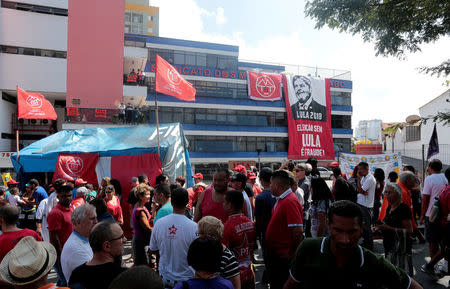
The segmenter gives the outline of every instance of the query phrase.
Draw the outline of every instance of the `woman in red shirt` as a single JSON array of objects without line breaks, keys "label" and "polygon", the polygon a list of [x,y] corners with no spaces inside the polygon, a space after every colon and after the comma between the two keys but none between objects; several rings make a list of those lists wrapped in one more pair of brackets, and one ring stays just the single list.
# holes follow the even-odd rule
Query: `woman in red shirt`
[{"label": "woman in red shirt", "polygon": [[105,195],[106,195],[104,199],[107,205],[108,212],[109,212],[120,225],[123,225],[123,218],[122,209],[120,205],[120,202],[118,198],[115,194],[115,190],[113,185],[107,185],[105,189]]}]

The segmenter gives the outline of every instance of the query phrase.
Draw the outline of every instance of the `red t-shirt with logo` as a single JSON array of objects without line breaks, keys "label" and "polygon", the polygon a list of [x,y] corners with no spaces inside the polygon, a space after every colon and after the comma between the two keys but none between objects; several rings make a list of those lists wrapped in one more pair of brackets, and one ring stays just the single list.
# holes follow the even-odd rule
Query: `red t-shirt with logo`
[{"label": "red t-shirt with logo", "polygon": [[23,237],[30,236],[34,237],[37,241],[42,241],[42,239],[39,235],[39,234],[32,230],[28,229],[22,229],[22,230],[7,232],[3,232],[0,236],[0,262],[1,262],[6,254],[16,246],[16,245]]},{"label": "red t-shirt with logo", "polygon": [[254,276],[252,268],[252,251],[256,245],[256,231],[253,222],[243,214],[236,214],[228,217],[228,218],[224,225],[224,232],[222,241],[225,246],[232,250],[239,264],[240,275],[241,283],[251,280]]},{"label": "red t-shirt with logo", "polygon": [[73,230],[73,225],[71,222],[71,217],[73,210],[73,206],[67,207],[63,207],[59,202],[50,212],[47,217],[48,228],[49,232],[56,231],[58,232],[58,236],[60,241],[61,249],[64,244],[69,237]]},{"label": "red t-shirt with logo", "polygon": [[292,246],[292,240],[289,227],[303,226],[303,209],[297,197],[292,192],[283,198],[278,199],[272,210],[272,216],[268,225],[265,237],[266,239],[266,246],[273,252],[280,254],[287,254]]}]

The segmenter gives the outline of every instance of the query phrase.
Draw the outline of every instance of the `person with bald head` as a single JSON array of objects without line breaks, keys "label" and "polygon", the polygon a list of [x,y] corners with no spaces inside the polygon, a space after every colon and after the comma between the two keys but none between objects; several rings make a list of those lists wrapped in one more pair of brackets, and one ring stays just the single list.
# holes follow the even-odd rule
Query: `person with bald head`
[{"label": "person with bald head", "polygon": [[14,248],[17,243],[25,236],[31,236],[38,241],[43,241],[39,234],[32,230],[28,229],[21,229],[16,226],[19,217],[20,211],[18,207],[11,205],[6,205],[0,208],[0,225],[2,229],[2,233],[0,236],[0,263],[4,257],[10,250]]}]

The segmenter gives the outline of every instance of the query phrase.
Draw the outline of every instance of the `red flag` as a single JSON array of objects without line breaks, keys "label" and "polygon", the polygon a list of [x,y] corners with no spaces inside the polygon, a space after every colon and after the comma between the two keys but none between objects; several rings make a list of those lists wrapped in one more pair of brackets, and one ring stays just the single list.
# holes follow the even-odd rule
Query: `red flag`
[{"label": "red flag", "polygon": [[17,87],[18,111],[18,118],[27,119],[49,119],[56,120],[57,118],[56,112],[50,102],[44,98],[44,96],[38,93],[30,93],[23,90]]},{"label": "red flag", "polygon": [[259,73],[248,71],[248,88],[249,98],[256,100],[264,100],[275,101],[281,99],[281,75],[277,74],[271,74]]},{"label": "red flag", "polygon": [[155,87],[156,91],[164,94],[173,96],[179,99],[187,101],[195,101],[196,89],[187,81],[183,78],[181,76],[175,68],[158,55],[156,55],[156,71],[155,78],[156,82]]},{"label": "red flag", "polygon": [[96,168],[99,158],[99,153],[60,153],[58,157],[53,178],[53,181],[59,178],[67,180],[74,180],[80,178],[89,183],[94,184],[98,183],[96,172]]}]

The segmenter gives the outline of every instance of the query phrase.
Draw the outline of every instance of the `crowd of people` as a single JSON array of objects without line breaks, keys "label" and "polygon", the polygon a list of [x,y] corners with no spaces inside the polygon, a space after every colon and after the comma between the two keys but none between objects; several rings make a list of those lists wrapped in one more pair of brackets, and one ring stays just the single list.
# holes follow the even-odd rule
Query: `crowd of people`
[{"label": "crowd of people", "polygon": [[[132,189],[129,195],[123,194],[119,181],[104,176],[99,188],[80,179],[72,180],[57,179],[45,190],[35,178],[26,183],[24,192],[20,193],[18,181],[10,180],[7,188],[0,187],[0,288],[51,288],[62,287],[94,289],[111,288],[255,288],[255,249],[261,248],[265,268],[261,281],[270,285],[271,289],[286,288],[422,288],[412,277],[412,241],[428,242],[431,261],[421,268],[434,279],[440,279],[449,270],[436,266],[442,258],[448,261],[450,229],[450,169],[442,173],[442,163],[436,159],[429,162],[423,188],[412,167],[406,165],[402,173],[386,172],[378,168],[371,172],[367,163],[360,162],[349,177],[342,173],[338,163],[332,162],[333,183],[330,187],[317,171],[317,160],[310,159],[304,163],[287,162],[276,172],[266,166],[258,172],[256,168],[247,169],[240,165],[231,170],[219,169],[214,173],[211,186],[205,185],[201,172],[194,175],[195,185],[186,189],[186,177],[180,176],[171,184],[168,176],[161,174],[152,182],[143,174],[131,179]],[[127,268],[122,258],[126,239],[124,232],[125,214],[129,213],[133,234],[131,242],[133,267]],[[385,257],[372,253],[374,238],[383,238]],[[47,276],[53,267],[57,274],[57,284],[48,283]],[[425,238],[419,231],[418,224],[425,224]]]}]

